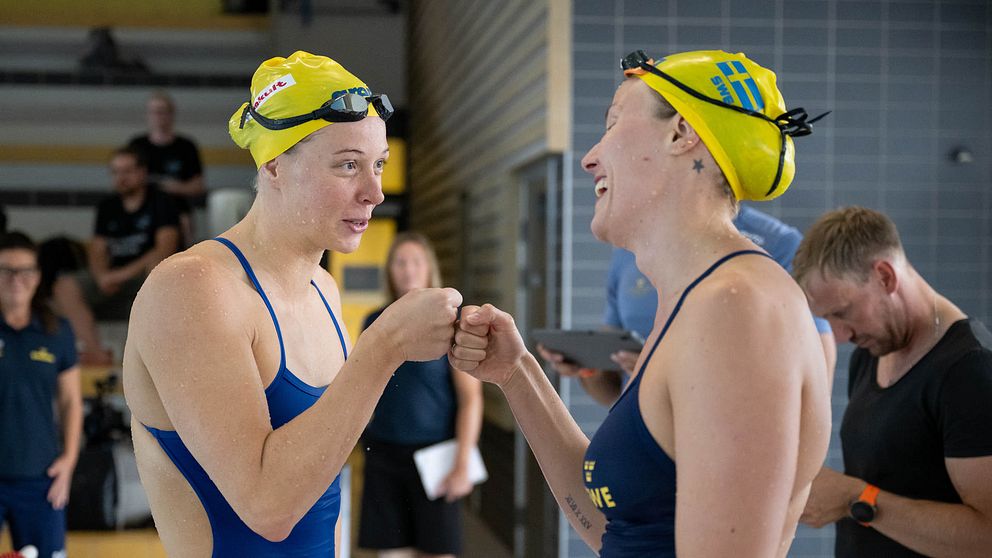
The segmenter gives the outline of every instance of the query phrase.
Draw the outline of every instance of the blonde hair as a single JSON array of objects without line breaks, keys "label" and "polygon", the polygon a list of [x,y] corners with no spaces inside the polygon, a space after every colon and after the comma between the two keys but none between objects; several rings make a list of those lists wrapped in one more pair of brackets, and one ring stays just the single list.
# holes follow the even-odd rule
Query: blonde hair
[{"label": "blonde hair", "polygon": [[904,257],[904,252],[896,226],[888,217],[881,213],[867,208],[854,206],[838,209],[824,214],[810,227],[800,245],[793,261],[793,276],[801,286],[814,270],[825,276],[830,275],[837,277],[854,277],[863,282],[868,279],[873,264],[879,257],[888,256]]},{"label": "blonde hair", "polygon": [[400,295],[394,283],[390,270],[395,258],[396,251],[402,244],[413,243],[418,245],[425,251],[429,268],[429,288],[440,288],[442,284],[438,260],[435,252],[428,238],[422,234],[414,231],[406,231],[396,235],[389,249],[385,266],[386,272],[386,278],[387,296],[390,303],[398,299]]}]

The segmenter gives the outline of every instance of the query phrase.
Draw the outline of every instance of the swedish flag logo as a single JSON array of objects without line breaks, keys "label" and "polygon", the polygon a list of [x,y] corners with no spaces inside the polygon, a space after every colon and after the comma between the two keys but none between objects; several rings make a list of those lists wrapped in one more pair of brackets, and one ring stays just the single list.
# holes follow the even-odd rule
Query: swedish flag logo
[{"label": "swedish flag logo", "polygon": [[55,363],[56,358],[54,354],[44,347],[41,347],[29,353],[29,355],[31,360],[36,361],[48,363],[50,364]]},{"label": "swedish flag logo", "polygon": [[585,481],[590,483],[592,480],[592,473],[595,468],[595,461],[584,461]]},{"label": "swedish flag logo", "polygon": [[[731,86],[742,107],[747,109],[761,111],[764,107],[763,99],[755,82],[740,61],[733,60],[728,62],[719,62],[715,64]],[[721,83],[718,87],[725,101],[729,93]]]}]

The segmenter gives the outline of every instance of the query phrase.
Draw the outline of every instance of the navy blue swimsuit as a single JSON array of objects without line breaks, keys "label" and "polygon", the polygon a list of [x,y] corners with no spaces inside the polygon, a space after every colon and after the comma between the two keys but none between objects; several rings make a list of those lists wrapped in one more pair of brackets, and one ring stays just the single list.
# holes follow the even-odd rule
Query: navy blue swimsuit
[{"label": "navy blue swimsuit", "polygon": [[[206,512],[211,528],[213,539],[212,558],[325,557],[334,556],[334,531],[340,508],[340,477],[336,478],[314,505],[299,521],[285,540],[277,543],[269,541],[252,531],[236,514],[214,483],[186,447],[177,432],[146,427],[175,465],[194,489]],[[245,257],[233,243],[220,237],[215,239],[229,248],[237,257],[268,310],[276,330],[280,348],[280,366],[274,379],[265,391],[272,429],[278,428],[308,409],[327,388],[309,386],[287,369],[285,349],[278,321],[270,303]],[[332,319],[346,359],[347,351],[342,331],[326,300],[315,283],[311,280]]]},{"label": "navy blue swimsuit", "polygon": [[756,254],[768,257],[766,253],[753,250],[740,250],[727,255],[717,261],[685,289],[634,379],[612,408],[590,443],[583,464],[583,476],[587,491],[594,504],[607,518],[600,558],[675,557],[676,464],[664,451],[653,437],[644,422],[639,405],[639,387],[648,363],[693,288],[729,259],[746,254]]}]

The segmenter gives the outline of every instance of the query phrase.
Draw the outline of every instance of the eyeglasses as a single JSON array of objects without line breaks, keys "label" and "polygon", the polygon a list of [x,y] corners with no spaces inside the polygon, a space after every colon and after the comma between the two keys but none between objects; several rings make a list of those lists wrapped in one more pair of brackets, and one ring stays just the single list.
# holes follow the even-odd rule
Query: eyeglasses
[{"label": "eyeglasses", "polygon": [[14,267],[0,266],[0,280],[4,280],[9,281],[19,277],[26,279],[33,278],[40,274],[40,270],[36,267]]},{"label": "eyeglasses", "polygon": [[249,115],[262,126],[271,130],[284,130],[311,121],[321,119],[331,122],[354,122],[362,120],[367,116],[369,105],[373,106],[381,118],[385,121],[393,114],[394,110],[386,94],[365,97],[352,93],[347,93],[325,102],[320,108],[306,114],[278,119],[270,119],[256,112],[250,101],[244,109],[240,122],[240,128],[244,128],[245,123]]},{"label": "eyeglasses", "polygon": [[796,108],[786,112],[773,119],[762,113],[712,98],[690,87],[669,74],[657,68],[654,60],[650,58],[641,49],[629,54],[621,59],[621,68],[626,76],[641,75],[646,72],[659,76],[693,97],[702,101],[764,120],[776,126],[781,134],[780,151],[777,171],[773,183],[764,196],[769,196],[778,189],[783,170],[786,151],[786,136],[793,137],[802,137],[812,133],[812,124],[831,113],[831,110],[807,121],[808,115],[804,108]]}]

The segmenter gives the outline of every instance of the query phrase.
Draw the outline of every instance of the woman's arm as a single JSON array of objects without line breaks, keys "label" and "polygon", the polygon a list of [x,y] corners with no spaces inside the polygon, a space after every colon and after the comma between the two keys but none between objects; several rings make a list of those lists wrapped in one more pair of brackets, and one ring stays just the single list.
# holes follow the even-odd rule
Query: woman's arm
[{"label": "woman's arm", "polygon": [[595,508],[586,491],[582,478],[582,463],[589,442],[570,415],[536,359],[527,351],[511,316],[490,305],[481,308],[465,306],[462,310],[461,329],[456,335],[456,343],[449,355],[452,365],[468,372],[481,380],[497,384],[502,390],[521,429],[534,453],[555,498],[571,524],[590,547],[598,552],[605,529],[605,517]]},{"label": "woman's arm", "polygon": [[168,422],[149,423],[149,404],[128,394],[128,401],[136,419],[149,426],[174,429],[241,519],[258,534],[274,542],[286,538],[299,520],[333,481],[351,452],[391,374],[403,360],[437,358],[451,342],[456,306],[461,297],[453,290],[427,289],[399,302],[362,335],[327,391],[306,411],[273,431],[254,350],[253,309],[258,305],[246,304],[246,288],[205,258],[185,254],[161,264],[147,280],[134,304],[125,357],[125,381],[133,369],[146,368],[168,417]]},{"label": "woman's arm", "polygon": [[[797,472],[802,398],[802,373],[806,360],[823,367],[823,354],[807,315],[784,308],[785,304],[759,292],[745,282],[722,286],[717,282],[701,286],[687,304],[669,336],[664,356],[648,364],[647,375],[665,373],[667,394],[671,407],[674,456],[678,468],[676,515],[676,544],[680,556],[719,556],[764,557],[778,555]],[[641,392],[641,406],[647,427],[657,439],[667,418],[650,411],[666,394],[645,378]]]},{"label": "woman's arm", "polygon": [[471,493],[473,486],[468,476],[469,460],[473,448],[477,445],[481,429],[483,412],[482,382],[468,374],[451,368],[451,372],[457,404],[457,411],[455,421],[455,438],[457,442],[457,454],[453,469],[443,481],[440,494],[445,495],[448,502],[452,502]]},{"label": "woman's arm", "polygon": [[80,370],[78,366],[73,366],[59,374],[57,388],[57,406],[59,413],[62,434],[63,452],[50,466],[46,474],[54,480],[48,492],[48,500],[56,510],[63,508],[68,501],[73,473],[79,456],[83,417],[83,410],[80,381]]}]

